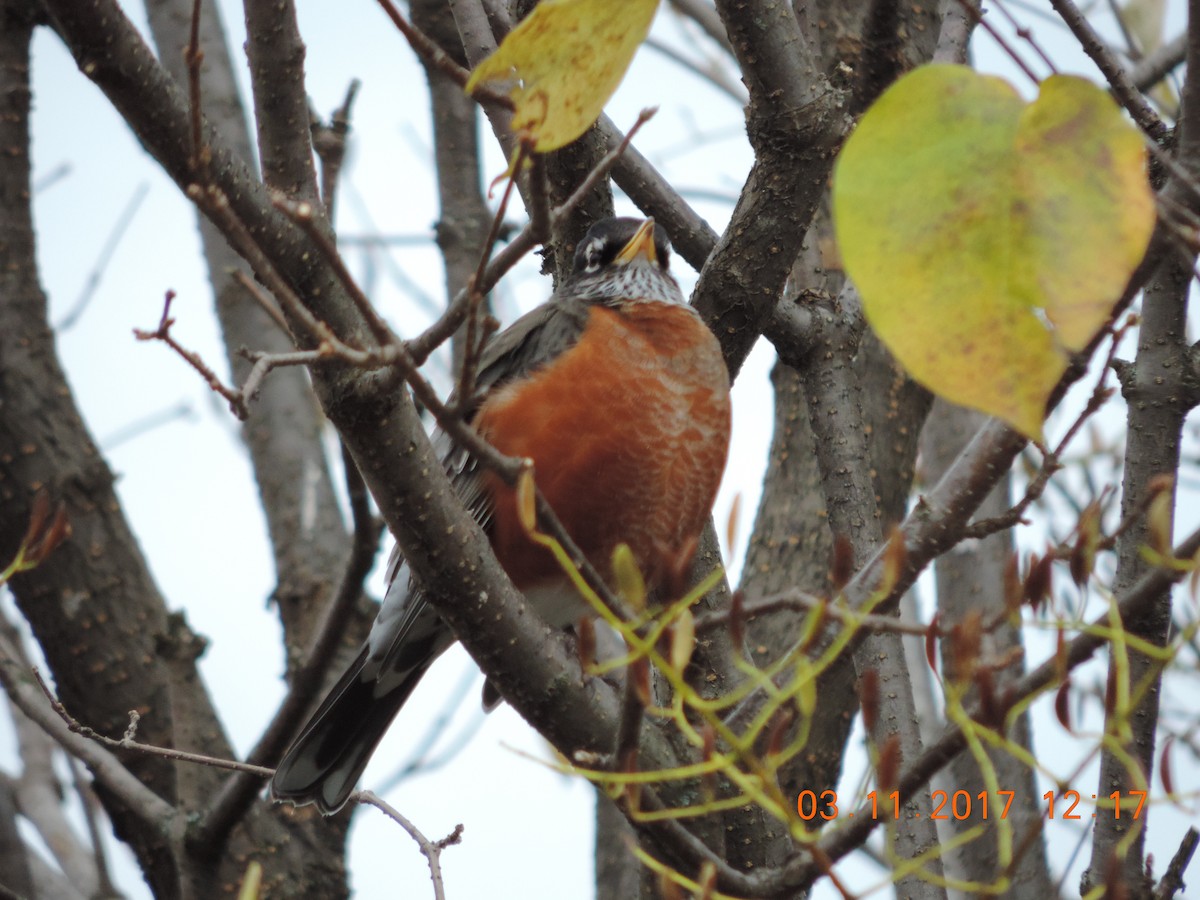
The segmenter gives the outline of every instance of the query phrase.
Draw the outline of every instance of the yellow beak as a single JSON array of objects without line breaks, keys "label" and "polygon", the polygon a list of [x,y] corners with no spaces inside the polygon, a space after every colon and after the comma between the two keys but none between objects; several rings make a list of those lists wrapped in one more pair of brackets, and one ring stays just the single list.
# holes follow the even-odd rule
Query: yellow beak
[{"label": "yellow beak", "polygon": [[651,262],[657,262],[657,256],[654,238],[654,218],[648,218],[639,228],[633,237],[621,250],[614,259],[615,264],[627,264],[640,256]]}]

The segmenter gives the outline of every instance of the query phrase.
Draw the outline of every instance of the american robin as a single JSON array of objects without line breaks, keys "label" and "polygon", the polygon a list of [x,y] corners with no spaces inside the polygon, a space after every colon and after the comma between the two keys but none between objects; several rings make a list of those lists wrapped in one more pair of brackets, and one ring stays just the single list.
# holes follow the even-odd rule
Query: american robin
[{"label": "american robin", "polygon": [[[576,249],[573,272],[551,299],[497,336],[484,351],[478,374],[479,399],[470,418],[475,428],[505,455],[532,458],[536,482],[567,531],[602,575],[610,575],[613,549],[621,542],[628,544],[650,587],[660,586],[688,563],[712,506],[726,462],[730,433],[729,377],[717,340],[685,299],[668,269],[669,247],[652,221],[613,217],[594,224]],[[333,813],[345,803],[384,732],[425,671],[456,638],[425,599],[421,586],[394,553],[384,602],[363,648],[283,758],[272,780],[273,796]],[[587,610],[549,551],[530,540],[519,522],[514,492],[441,434],[434,439],[460,497],[488,534],[498,560],[529,602],[550,625],[566,628]]]}]

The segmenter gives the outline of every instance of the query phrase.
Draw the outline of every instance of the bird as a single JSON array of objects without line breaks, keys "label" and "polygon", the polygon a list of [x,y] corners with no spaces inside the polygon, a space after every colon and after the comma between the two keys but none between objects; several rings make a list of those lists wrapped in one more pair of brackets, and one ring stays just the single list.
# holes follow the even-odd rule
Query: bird
[{"label": "bird", "polygon": [[[600,574],[611,580],[613,552],[620,543],[628,545],[649,589],[664,588],[688,566],[713,504],[727,460],[731,428],[730,379],[718,340],[683,294],[669,269],[670,244],[652,219],[617,217],[598,220],[576,246],[572,269],[549,299],[493,338],[480,355],[473,400],[466,409],[470,424],[502,454],[531,459],[536,483],[567,532]],[[334,814],[347,802],[378,743],[426,670],[456,640],[399,554],[393,552],[384,600],[363,647],[284,755],[271,780],[272,797]],[[488,536],[497,560],[546,623],[565,630],[589,612],[550,551],[532,541],[522,526],[514,490],[484,468],[442,430],[432,438],[456,492]]]}]

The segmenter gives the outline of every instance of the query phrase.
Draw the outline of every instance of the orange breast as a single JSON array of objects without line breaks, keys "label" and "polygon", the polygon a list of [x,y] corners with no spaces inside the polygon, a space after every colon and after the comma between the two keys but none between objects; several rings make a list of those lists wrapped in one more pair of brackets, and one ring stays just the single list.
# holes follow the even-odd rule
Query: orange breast
[{"label": "orange breast", "polygon": [[[726,462],[730,429],[729,379],[716,339],[691,309],[662,303],[639,303],[617,310],[593,306],[588,324],[576,345],[528,378],[505,385],[484,402],[474,422],[502,453],[534,459],[536,482],[570,534],[601,573],[609,574],[612,551],[619,542],[628,543],[649,582],[658,582],[681,551],[698,536],[710,512]],[[513,492],[489,475],[495,510],[490,536],[498,557],[518,587],[527,588],[563,576],[551,554],[528,539],[518,522]]]}]

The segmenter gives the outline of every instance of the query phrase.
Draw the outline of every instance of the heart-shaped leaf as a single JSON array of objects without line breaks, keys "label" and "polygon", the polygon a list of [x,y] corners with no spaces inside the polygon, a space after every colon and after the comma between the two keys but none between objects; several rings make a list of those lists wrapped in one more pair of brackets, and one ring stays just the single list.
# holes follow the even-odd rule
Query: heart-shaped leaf
[{"label": "heart-shaped leaf", "polygon": [[931,65],[909,73],[879,98],[846,144],[834,176],[834,213],[843,262],[860,292],[869,323],[915,379],[946,399],[998,416],[1032,438],[1039,438],[1048,397],[1066,369],[1070,352],[1084,348],[1103,325],[1147,246],[1155,218],[1154,200],[1146,178],[1143,141],[1105,92],[1081,78],[1057,75],[1044,81],[1037,101],[1027,105],[1006,82],[959,66]]}]

